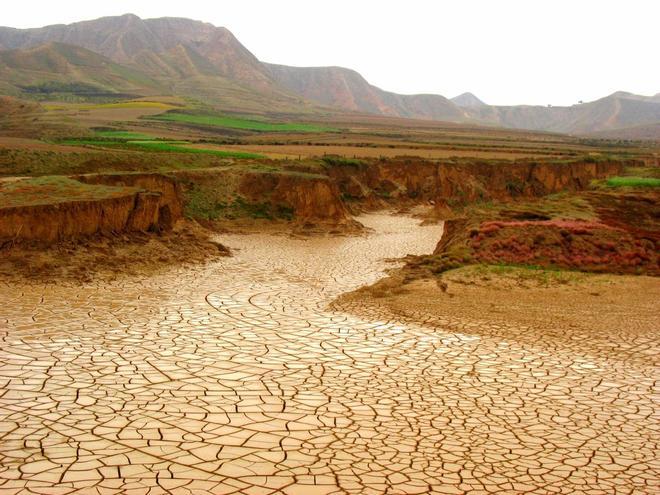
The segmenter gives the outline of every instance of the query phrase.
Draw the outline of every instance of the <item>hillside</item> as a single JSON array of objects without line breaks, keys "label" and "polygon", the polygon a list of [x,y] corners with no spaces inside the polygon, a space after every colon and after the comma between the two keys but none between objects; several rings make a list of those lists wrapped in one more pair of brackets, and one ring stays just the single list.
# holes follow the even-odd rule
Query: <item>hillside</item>
[{"label": "hillside", "polygon": [[[8,28],[0,28],[0,45],[10,49],[30,47],[48,42],[58,42],[82,47],[95,52],[123,65],[138,67],[142,71],[158,76],[181,74],[188,76],[210,73],[262,87],[270,86],[266,69],[259,62],[227,29],[188,19],[168,18],[142,20],[131,13],[117,17],[108,17],[66,25],[57,25],[31,29],[19,30]],[[194,70],[182,73],[180,67],[173,67],[172,60],[177,61],[183,50],[188,57],[195,59]]]},{"label": "hillside", "polygon": [[420,118],[436,120],[463,121],[465,117],[462,111],[447,99],[438,95],[402,95],[385,91],[370,84],[356,71],[339,67],[294,67],[272,64],[264,64],[269,70],[273,80],[286,89],[307,99],[346,110],[373,113],[382,115],[412,118]]},{"label": "hillside", "polygon": [[618,92],[592,102],[566,107],[518,106],[485,106],[468,110],[471,117],[481,122],[505,127],[551,131],[556,132],[580,134],[588,134],[601,131],[618,129],[660,122],[660,104],[651,97],[645,97],[622,92]]},{"label": "hillside", "polygon": [[91,96],[103,96],[146,95],[163,91],[161,85],[141,72],[124,67],[98,54],[80,47],[54,42],[50,42],[33,48],[0,51],[0,83],[5,88],[7,93],[15,94],[20,92],[36,95],[48,95],[56,93],[70,93]]},{"label": "hillside", "polygon": [[[306,111],[307,104],[298,97],[286,93],[271,80],[268,69],[225,28],[193,20],[176,18],[143,19],[131,14],[115,17],[108,17],[66,25],[57,25],[23,30],[0,27],[0,46],[10,50],[29,49],[51,42],[80,47],[104,57],[134,73],[158,82],[163,92],[191,97],[228,108],[255,111]],[[58,73],[50,63],[42,63],[38,71]],[[26,80],[37,76],[24,74]],[[65,77],[71,78],[76,74],[68,73]]]},{"label": "hillside", "polygon": [[324,114],[342,112],[369,113],[386,116],[455,122],[586,135],[608,131],[651,125],[660,122],[660,92],[652,97],[619,92],[589,103],[565,107],[487,105],[471,93],[464,93],[450,100],[440,95],[401,95],[375,87],[356,71],[340,67],[292,67],[261,62],[225,28],[184,18],[141,19],[134,15],[128,14],[69,24],[30,29],[0,28],[0,93],[19,95],[32,90],[23,88],[53,81],[68,84],[89,84],[111,94],[150,94],[154,91],[193,98],[225,110],[259,113]]}]

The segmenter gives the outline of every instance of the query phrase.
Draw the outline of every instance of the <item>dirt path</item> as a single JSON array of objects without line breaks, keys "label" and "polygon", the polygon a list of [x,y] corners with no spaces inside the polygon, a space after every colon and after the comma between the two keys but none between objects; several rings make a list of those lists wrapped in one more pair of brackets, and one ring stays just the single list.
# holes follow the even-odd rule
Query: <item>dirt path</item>
[{"label": "dirt path", "polygon": [[285,493],[289,494],[366,493],[650,493],[658,488],[658,412],[655,363],[650,362],[659,342],[652,336],[638,345],[650,358],[643,362],[619,362],[614,355],[600,356],[586,342],[570,347],[544,347],[542,332],[533,344],[480,334],[465,327],[461,332],[394,321],[385,310],[357,316],[327,309],[336,296],[382,277],[387,258],[432,251],[439,235],[439,227],[419,227],[408,218],[373,215],[359,220],[375,230],[373,236],[301,240],[265,235],[225,236],[220,238],[236,255],[199,269],[186,269],[155,276],[87,286],[0,285],[0,381],[0,493],[242,493]]}]

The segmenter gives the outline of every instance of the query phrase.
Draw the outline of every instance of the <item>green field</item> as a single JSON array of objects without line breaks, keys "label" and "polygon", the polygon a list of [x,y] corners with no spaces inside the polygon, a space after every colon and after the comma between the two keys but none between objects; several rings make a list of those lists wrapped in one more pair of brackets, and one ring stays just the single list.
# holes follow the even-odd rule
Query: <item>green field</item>
[{"label": "green field", "polygon": [[230,151],[195,148],[184,146],[190,143],[179,141],[127,141],[128,145],[136,146],[148,150],[162,152],[191,153],[206,154],[229,158],[250,159],[260,159],[265,157],[262,155],[253,153],[237,151]]},{"label": "green field", "polygon": [[276,123],[229,116],[221,116],[170,112],[152,117],[152,119],[175,122],[179,123],[247,130],[267,132],[335,132],[337,129],[304,123]]},{"label": "green field", "polygon": [[613,177],[606,180],[606,186],[613,188],[629,187],[632,188],[655,188],[660,187],[660,178],[631,176],[623,176],[621,177]]},{"label": "green field", "polygon": [[[136,133],[125,132],[121,131],[102,131],[96,134],[100,136],[96,139],[68,139],[59,142],[63,144],[77,146],[95,146],[107,148],[113,148],[132,149],[144,151],[199,154],[212,155],[225,158],[250,159],[261,159],[266,157],[260,154],[238,151],[230,151],[189,147],[190,143],[186,141],[170,141],[158,140],[153,137]],[[131,139],[138,136],[142,139]]]},{"label": "green field", "polygon": [[96,136],[103,138],[118,140],[151,140],[156,139],[155,137],[140,133],[127,131],[117,130],[105,130],[103,131],[96,131]]}]

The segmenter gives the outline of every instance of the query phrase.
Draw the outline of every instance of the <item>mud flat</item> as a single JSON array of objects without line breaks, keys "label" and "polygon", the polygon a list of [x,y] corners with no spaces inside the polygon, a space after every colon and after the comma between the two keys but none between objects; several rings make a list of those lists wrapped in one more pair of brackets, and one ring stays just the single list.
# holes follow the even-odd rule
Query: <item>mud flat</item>
[{"label": "mud flat", "polygon": [[413,219],[372,214],[357,219],[374,231],[369,236],[301,239],[263,235],[223,236],[218,240],[232,248],[234,255],[203,266],[177,268],[165,273],[71,286],[20,282],[0,286],[0,378],[0,490],[4,493],[311,493],[463,493],[467,492],[532,493],[654,492],[659,482],[657,451],[657,335],[646,326],[614,334],[605,350],[580,333],[564,340],[545,340],[545,328],[479,319],[453,327],[450,314],[425,323],[397,317],[386,306],[366,304],[328,308],[339,295],[383,278],[388,259],[431,252],[441,234],[439,226],[419,227]]}]

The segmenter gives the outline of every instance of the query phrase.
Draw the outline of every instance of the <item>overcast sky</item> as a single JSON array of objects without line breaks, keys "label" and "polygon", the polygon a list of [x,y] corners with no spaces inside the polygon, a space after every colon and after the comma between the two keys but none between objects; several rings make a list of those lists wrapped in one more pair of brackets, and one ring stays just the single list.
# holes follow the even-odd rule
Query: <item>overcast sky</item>
[{"label": "overcast sky", "polygon": [[113,0],[104,2],[85,0],[32,1],[21,0],[3,8],[0,24],[20,28],[71,22],[131,12],[144,18],[168,16],[188,17],[227,27],[262,61],[300,66],[337,65],[356,69],[370,82],[384,89],[406,94],[435,93],[450,97],[469,90],[489,104],[538,104],[571,105],[579,100],[590,101],[619,90],[643,94],[660,93],[660,0],[426,0],[296,0],[182,0]]}]

